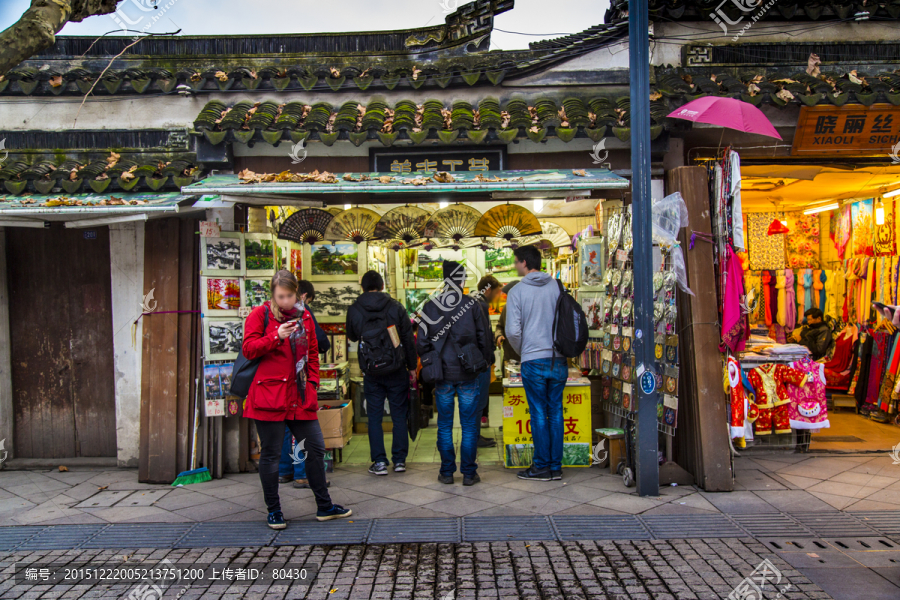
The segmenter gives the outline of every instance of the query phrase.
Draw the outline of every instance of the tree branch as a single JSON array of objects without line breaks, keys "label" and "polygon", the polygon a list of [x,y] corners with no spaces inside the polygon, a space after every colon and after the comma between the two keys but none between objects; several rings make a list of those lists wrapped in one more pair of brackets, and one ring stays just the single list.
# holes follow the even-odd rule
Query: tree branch
[{"label": "tree branch", "polygon": [[39,52],[55,44],[55,35],[70,21],[78,22],[90,16],[113,13],[121,0],[32,0],[30,7],[15,24],[0,33],[0,76],[4,76],[17,65]]}]

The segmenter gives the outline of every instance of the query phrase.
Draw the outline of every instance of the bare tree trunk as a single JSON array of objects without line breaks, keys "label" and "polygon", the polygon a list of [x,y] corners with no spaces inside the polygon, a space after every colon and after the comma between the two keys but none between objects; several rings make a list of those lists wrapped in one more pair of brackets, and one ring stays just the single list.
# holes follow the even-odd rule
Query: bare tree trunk
[{"label": "bare tree trunk", "polygon": [[31,6],[16,23],[0,33],[0,76],[4,75],[20,63],[37,53],[55,44],[55,35],[69,22],[79,22],[90,16],[113,13],[121,0],[32,0]]}]

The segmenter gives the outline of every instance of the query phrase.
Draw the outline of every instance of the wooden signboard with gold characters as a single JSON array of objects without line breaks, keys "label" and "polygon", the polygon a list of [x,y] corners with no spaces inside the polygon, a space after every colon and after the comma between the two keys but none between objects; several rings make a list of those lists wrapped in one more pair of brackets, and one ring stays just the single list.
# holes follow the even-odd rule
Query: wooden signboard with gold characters
[{"label": "wooden signboard with gold characters", "polygon": [[868,155],[881,154],[897,156],[900,149],[900,107],[888,104],[876,104],[868,107],[859,105],[838,107],[832,106],[824,106],[802,107],[793,142],[792,155],[799,156],[844,155]]}]

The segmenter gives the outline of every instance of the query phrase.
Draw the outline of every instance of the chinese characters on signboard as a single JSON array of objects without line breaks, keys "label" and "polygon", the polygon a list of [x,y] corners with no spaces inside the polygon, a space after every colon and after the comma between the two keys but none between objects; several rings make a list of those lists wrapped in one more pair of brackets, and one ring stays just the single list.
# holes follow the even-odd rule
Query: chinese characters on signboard
[{"label": "chinese characters on signboard", "polygon": [[818,106],[812,107],[802,107],[795,134],[792,150],[792,155],[841,154],[891,154],[900,140],[900,108],[892,105],[875,105],[868,107],[858,105],[851,107]]},{"label": "chinese characters on signboard", "polygon": [[414,149],[413,150],[392,149],[385,150],[376,149],[371,152],[371,164],[373,172],[389,172],[402,175],[415,173],[440,171],[455,172],[482,172],[506,169],[505,149],[499,148],[450,149],[436,148],[432,150]]}]

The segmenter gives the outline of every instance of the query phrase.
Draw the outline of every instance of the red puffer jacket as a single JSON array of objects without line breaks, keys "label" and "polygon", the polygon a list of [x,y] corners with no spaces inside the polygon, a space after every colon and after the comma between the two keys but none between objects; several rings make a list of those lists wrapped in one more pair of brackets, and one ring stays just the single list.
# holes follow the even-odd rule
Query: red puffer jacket
[{"label": "red puffer jacket", "polygon": [[306,330],[308,343],[307,382],[305,398],[300,397],[297,390],[295,374],[295,361],[289,339],[280,340],[276,331],[283,322],[276,321],[270,311],[268,326],[263,333],[264,316],[269,307],[267,303],[254,309],[247,318],[244,328],[243,354],[248,359],[261,358],[255,378],[250,387],[243,416],[264,421],[303,420],[316,420],[318,411],[317,392],[319,381],[319,369],[318,348],[313,321],[308,311],[303,314],[302,323]]}]

